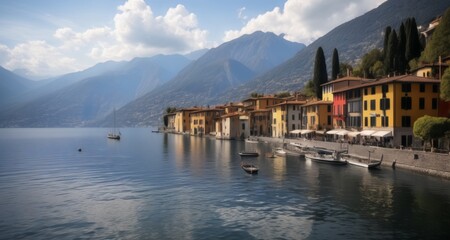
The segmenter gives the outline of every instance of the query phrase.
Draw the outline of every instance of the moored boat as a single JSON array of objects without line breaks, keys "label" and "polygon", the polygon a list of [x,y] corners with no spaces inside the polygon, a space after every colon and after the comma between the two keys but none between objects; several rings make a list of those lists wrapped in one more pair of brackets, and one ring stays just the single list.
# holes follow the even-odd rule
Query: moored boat
[{"label": "moored boat", "polygon": [[378,160],[371,160],[369,155],[369,158],[364,158],[348,155],[344,157],[341,158],[345,160],[350,164],[356,166],[362,167],[370,169],[375,169],[380,167],[383,160],[383,155],[380,156],[382,157]]},{"label": "moored boat", "polygon": [[250,174],[257,174],[259,170],[259,168],[254,165],[250,164],[241,164],[242,169],[246,172]]},{"label": "moored boat", "polygon": [[347,164],[347,161],[343,160],[340,156],[341,152],[335,151],[326,151],[321,150],[311,153],[305,154],[305,158],[315,162],[322,163],[324,163],[336,165],[343,165]]},{"label": "moored boat", "polygon": [[242,157],[255,157],[259,156],[259,153],[257,152],[241,152],[238,154]]}]

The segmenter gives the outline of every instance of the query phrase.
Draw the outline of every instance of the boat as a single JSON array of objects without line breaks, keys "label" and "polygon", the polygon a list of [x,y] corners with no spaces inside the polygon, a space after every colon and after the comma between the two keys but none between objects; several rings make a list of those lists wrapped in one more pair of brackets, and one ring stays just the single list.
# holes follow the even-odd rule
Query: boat
[{"label": "boat", "polygon": [[121,135],[120,131],[117,131],[116,128],[116,117],[115,108],[114,110],[114,126],[113,130],[109,132],[107,136],[109,139],[120,140],[121,136]]},{"label": "boat", "polygon": [[246,172],[250,174],[257,174],[259,170],[259,168],[251,164],[241,164],[242,169]]},{"label": "boat", "polygon": [[322,163],[324,163],[336,165],[344,165],[348,162],[342,159],[341,160],[340,154],[343,153],[338,151],[322,150],[318,150],[318,151],[311,153],[305,154],[305,158],[315,162]]},{"label": "boat", "polygon": [[341,158],[345,160],[350,164],[356,166],[362,167],[370,169],[375,169],[380,167],[383,160],[383,155],[380,156],[382,157],[378,160],[371,160],[370,157],[370,151],[369,153],[369,157],[367,158],[356,156],[348,155]]},{"label": "boat", "polygon": [[242,157],[258,157],[259,155],[259,153],[257,152],[241,152],[238,154]]},{"label": "boat", "polygon": [[150,132],[155,133],[159,133],[161,131],[157,130],[153,130]]},{"label": "boat", "polygon": [[249,139],[250,138],[244,140],[246,141],[244,142],[249,143],[257,143],[260,141]]},{"label": "boat", "polygon": [[274,152],[276,153],[274,154],[280,156],[284,156],[288,153],[282,148],[276,148]]}]

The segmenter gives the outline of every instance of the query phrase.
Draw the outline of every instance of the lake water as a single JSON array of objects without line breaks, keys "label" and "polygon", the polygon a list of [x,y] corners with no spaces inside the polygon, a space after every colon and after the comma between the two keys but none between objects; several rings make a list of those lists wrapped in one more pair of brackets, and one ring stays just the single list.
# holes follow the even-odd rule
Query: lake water
[{"label": "lake water", "polygon": [[[223,141],[207,138],[151,133],[150,129],[122,129],[122,140],[118,141],[106,139],[107,129],[0,129],[0,239],[265,239],[450,239],[450,181],[407,171],[383,166],[381,170],[373,171],[352,166],[335,166],[313,163],[297,157],[277,158],[265,158],[264,153],[270,151],[271,145],[262,143],[252,144],[239,141]],[[244,150],[261,152],[260,157],[246,160],[261,167],[258,175],[249,175],[240,168],[241,159],[237,153]]]}]

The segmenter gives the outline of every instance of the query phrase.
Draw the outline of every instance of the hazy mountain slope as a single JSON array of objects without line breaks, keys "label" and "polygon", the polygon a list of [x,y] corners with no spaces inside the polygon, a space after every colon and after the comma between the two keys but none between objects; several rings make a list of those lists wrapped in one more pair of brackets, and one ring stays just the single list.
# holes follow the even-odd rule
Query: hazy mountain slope
[{"label": "hazy mountain slope", "polygon": [[[139,99],[129,104],[117,112],[117,117],[119,124],[129,126],[153,124],[167,106],[179,106],[203,105],[207,104],[208,99],[214,98],[219,94],[231,88],[240,86],[257,75],[262,73],[292,57],[296,52],[305,46],[302,44],[290,42],[272,33],[255,32],[249,35],[245,35],[232,41],[223,44],[216,48],[212,49],[197,60],[178,73],[176,77],[170,81]],[[105,121],[98,123],[104,125]]]},{"label": "hazy mountain slope", "polygon": [[263,75],[253,80],[238,88],[229,90],[215,99],[211,99],[211,102],[219,102],[231,100],[239,100],[246,96],[251,92],[267,93],[271,93],[288,90],[293,91],[301,89],[305,82],[312,78],[313,63],[317,48],[321,46],[324,50],[327,61],[327,67],[331,72],[331,62],[332,52],[334,48],[338,48],[340,61],[354,64],[366,53],[371,49],[382,46],[383,37],[382,34],[386,26],[391,26],[397,30],[403,20],[409,17],[415,17],[418,24],[427,24],[437,16],[441,15],[450,5],[450,1],[442,0],[436,0],[432,1],[424,0],[389,0],[375,9],[370,11],[365,14],[337,27],[302,50],[291,59],[280,65]]},{"label": "hazy mountain slope", "polygon": [[[59,90],[51,92],[27,102],[20,104],[9,110],[4,112],[0,116],[0,126],[41,127],[59,127],[82,126],[98,118],[103,118],[107,114],[112,112],[113,108],[118,108],[144,94],[172,78],[177,72],[188,64],[191,61],[180,55],[160,55],[150,58],[136,58],[129,62],[114,63],[112,62],[107,63],[115,66],[111,70],[103,69],[107,71],[98,75],[80,80]],[[89,69],[80,74],[85,76],[100,69]],[[73,74],[69,80],[77,79]],[[102,66],[106,65],[97,65],[97,67]]]},{"label": "hazy mountain slope", "polygon": [[39,82],[33,81],[20,76],[0,66],[0,109],[6,107],[10,104],[14,102],[15,99],[21,96],[28,91],[35,88],[39,86]]}]

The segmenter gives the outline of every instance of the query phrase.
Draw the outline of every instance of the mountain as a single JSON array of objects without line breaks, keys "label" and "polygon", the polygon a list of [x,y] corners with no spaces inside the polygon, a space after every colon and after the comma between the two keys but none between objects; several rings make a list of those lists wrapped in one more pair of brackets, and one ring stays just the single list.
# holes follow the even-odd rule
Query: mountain
[{"label": "mountain", "polygon": [[[197,105],[205,105],[209,99],[213,99],[218,95],[229,89],[240,86],[256,76],[262,74],[270,69],[292,57],[295,53],[304,48],[303,44],[286,41],[282,36],[278,36],[272,33],[255,32],[223,44],[216,48],[210,50],[197,60],[178,73],[176,77],[165,84],[148,93],[144,96],[128,104],[118,111],[116,115],[118,124],[125,126],[146,125],[155,124],[165,108],[169,106],[179,107]],[[101,125],[106,125],[108,121],[104,120],[97,123]]]},{"label": "mountain", "polygon": [[[150,58],[136,58],[128,62],[109,62],[97,65],[84,71],[67,75],[52,82],[46,86],[61,88],[49,92],[4,112],[0,116],[0,126],[37,127],[63,127],[82,126],[98,118],[103,118],[115,108],[118,108],[161,85],[173,78],[178,71],[189,64],[190,60],[180,55],[158,55]],[[73,84],[65,83],[63,79]]]},{"label": "mountain", "polygon": [[13,103],[14,103],[15,99],[21,96],[26,93],[26,92],[39,86],[39,82],[33,81],[26,78],[20,76],[0,66],[0,108],[4,108]]},{"label": "mountain", "polygon": [[316,50],[321,46],[324,50],[327,61],[327,67],[331,72],[331,60],[333,49],[338,48],[340,63],[346,62],[355,65],[362,57],[366,53],[375,48],[381,48],[383,43],[383,37],[384,29],[389,25],[398,31],[398,29],[402,21],[409,17],[415,17],[416,21],[418,25],[426,25],[437,16],[442,15],[447,8],[450,7],[450,1],[446,0],[435,0],[431,2],[427,0],[389,0],[380,5],[379,7],[370,11],[363,15],[341,25],[337,27],[322,37],[318,39],[298,53],[292,58],[263,75],[256,78],[237,88],[231,89],[222,94],[215,99],[211,99],[210,103],[239,100],[246,96],[251,92],[266,93],[274,93],[282,91],[295,91],[301,89],[308,80],[312,79],[312,72]]}]

